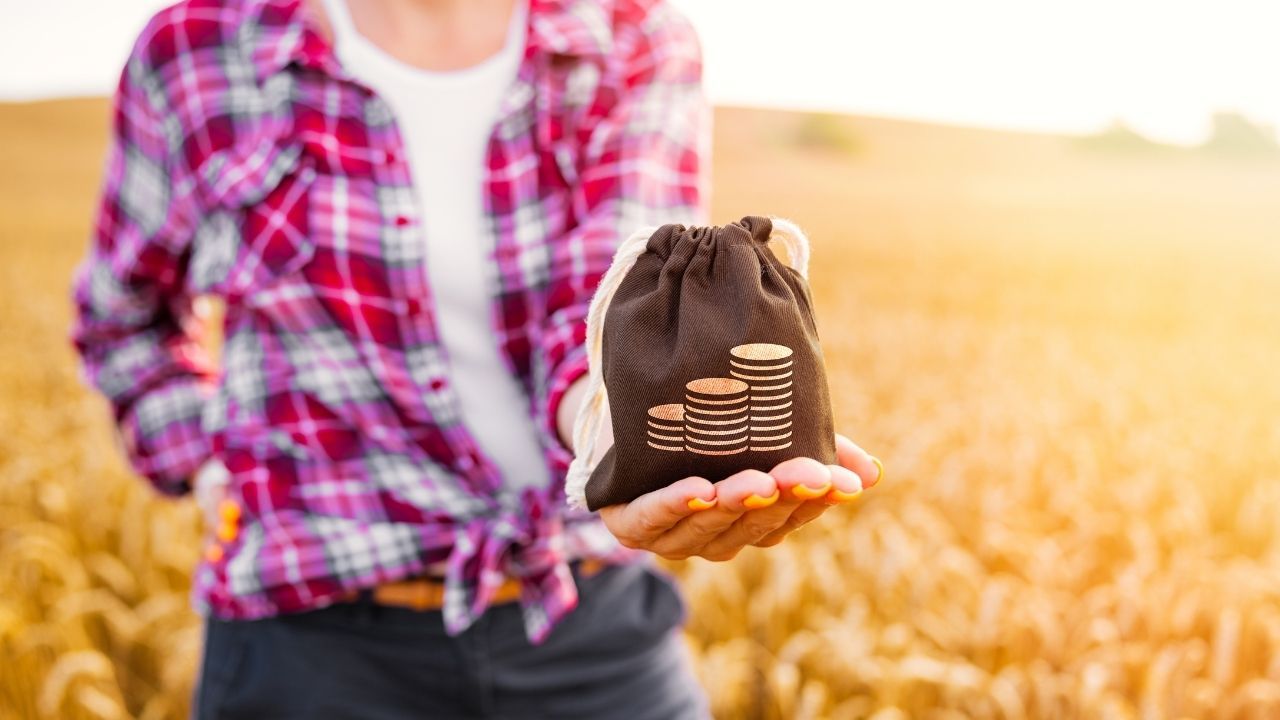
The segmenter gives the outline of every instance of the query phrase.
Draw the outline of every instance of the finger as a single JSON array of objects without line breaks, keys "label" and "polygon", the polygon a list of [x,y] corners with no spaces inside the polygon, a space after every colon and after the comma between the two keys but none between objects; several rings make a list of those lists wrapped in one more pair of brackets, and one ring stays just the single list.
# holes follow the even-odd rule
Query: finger
[{"label": "finger", "polygon": [[658,541],[654,543],[652,549],[665,557],[686,557],[697,554],[711,540],[722,533],[752,507],[768,506],[777,502],[781,498],[775,482],[769,474],[756,470],[743,470],[715,484],[716,506],[684,518]]},{"label": "finger", "polygon": [[[734,474],[715,484],[718,505],[716,509],[726,514],[739,515],[748,510],[769,506],[780,498],[777,485],[773,477],[769,474],[758,470],[747,469]],[[701,522],[704,518],[691,518],[690,522]],[[714,511],[709,511],[704,515],[711,516]]]},{"label": "finger", "polygon": [[823,502],[830,505],[852,502],[860,497],[863,489],[861,478],[854,472],[844,467],[837,465],[828,465],[832,480],[832,487],[829,493],[823,498]]},{"label": "finger", "polygon": [[844,435],[836,434],[836,445],[838,464],[856,473],[861,479],[863,489],[873,487],[883,478],[883,465],[879,459],[868,453]]},{"label": "finger", "polygon": [[772,547],[781,542],[790,534],[819,518],[830,506],[853,501],[860,497],[863,490],[863,483],[855,472],[839,465],[827,465],[827,470],[831,475],[831,490],[816,502],[806,502],[794,510],[782,526],[751,544],[757,547]]},{"label": "finger", "polygon": [[732,558],[743,547],[753,544],[782,527],[797,509],[812,499],[824,498],[832,488],[830,472],[826,466],[810,458],[795,458],[778,464],[770,472],[779,490],[780,499],[767,508],[748,510],[720,535],[708,542],[700,554],[707,559],[724,560]]},{"label": "finger", "polygon": [[769,473],[775,480],[784,497],[795,503],[824,497],[833,486],[830,470],[827,466],[811,458],[801,457],[791,459],[778,464]]},{"label": "finger", "polygon": [[820,516],[829,506],[853,501],[861,496],[862,489],[860,476],[850,470],[838,465],[828,465],[833,488],[818,502],[807,502],[796,509],[782,526],[754,543],[757,547],[771,547],[781,542],[786,536]]},{"label": "finger", "polygon": [[599,513],[609,530],[626,546],[636,548],[645,548],[688,516],[700,512],[699,507],[712,507],[717,504],[715,487],[706,479],[698,477],[689,477],[656,491],[645,494],[628,503],[600,508]]},{"label": "finger", "polygon": [[794,511],[780,527],[751,544],[760,547],[771,547],[780,543],[791,533],[822,515],[831,506],[824,502],[805,502]]}]

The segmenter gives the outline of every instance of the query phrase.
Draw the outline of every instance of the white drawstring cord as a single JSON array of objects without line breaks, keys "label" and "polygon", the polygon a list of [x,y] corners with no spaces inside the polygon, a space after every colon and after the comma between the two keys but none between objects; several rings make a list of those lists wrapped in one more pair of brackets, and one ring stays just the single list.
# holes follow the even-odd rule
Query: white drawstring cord
[{"label": "white drawstring cord", "polygon": [[[646,227],[635,231],[620,245],[609,268],[601,280],[589,306],[585,339],[588,361],[588,385],[573,426],[573,442],[575,454],[566,476],[566,497],[570,507],[587,508],[586,485],[595,467],[594,457],[601,427],[607,416],[604,411],[607,400],[601,357],[605,316],[612,299],[624,277],[647,247],[647,241],[658,228]],[[793,222],[780,218],[771,218],[773,226],[769,240],[778,242],[786,249],[790,264],[802,277],[807,279],[810,253],[808,236]]]},{"label": "white drawstring cord", "polygon": [[569,505],[586,509],[585,488],[594,467],[593,462],[601,426],[605,417],[606,390],[604,384],[601,358],[605,315],[613,296],[624,277],[647,247],[647,242],[658,228],[644,227],[633,232],[619,247],[610,266],[600,282],[590,304],[586,324],[586,346],[588,361],[588,383],[584,397],[574,422],[573,433],[574,457],[568,470],[566,480],[566,494]]},{"label": "white drawstring cord", "polygon": [[790,266],[800,274],[802,278],[808,280],[808,270],[810,259],[810,247],[807,235],[792,221],[782,218],[772,217],[772,229],[769,242],[779,242],[786,251],[788,256]]}]

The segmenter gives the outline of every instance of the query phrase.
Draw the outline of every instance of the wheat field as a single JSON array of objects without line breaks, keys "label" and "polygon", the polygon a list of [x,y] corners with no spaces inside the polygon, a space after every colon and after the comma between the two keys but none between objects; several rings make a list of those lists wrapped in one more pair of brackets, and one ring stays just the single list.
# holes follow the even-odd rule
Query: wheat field
[{"label": "wheat field", "polygon": [[[839,427],[886,461],[886,480],[853,506],[836,508],[776,549],[744,552],[734,562],[674,564],[690,604],[688,639],[718,718],[1280,718],[1280,308],[1280,163],[1184,151],[1093,149],[1073,140],[865,119],[721,109],[717,114],[713,214],[718,223],[760,212],[791,216],[814,238],[813,283]],[[192,504],[159,499],[126,471],[114,446],[105,407],[80,385],[68,343],[68,277],[84,246],[106,131],[106,104],[97,100],[0,107],[0,548],[0,718],[185,718],[201,637],[186,598],[200,524]]]}]

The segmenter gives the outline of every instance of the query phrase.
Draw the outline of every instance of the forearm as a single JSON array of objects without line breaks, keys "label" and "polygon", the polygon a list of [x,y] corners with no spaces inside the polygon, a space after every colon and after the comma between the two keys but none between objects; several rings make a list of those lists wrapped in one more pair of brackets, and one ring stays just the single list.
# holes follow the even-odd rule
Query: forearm
[{"label": "forearm", "polygon": [[211,452],[200,423],[216,375],[212,360],[202,348],[185,278],[200,215],[194,183],[185,173],[180,148],[169,129],[172,113],[145,51],[137,49],[124,70],[114,103],[114,120],[101,195],[88,253],[74,277],[75,326],[71,337],[83,361],[84,377],[109,400],[119,425],[122,440],[135,469],[164,493],[178,495],[189,491],[191,477]]}]

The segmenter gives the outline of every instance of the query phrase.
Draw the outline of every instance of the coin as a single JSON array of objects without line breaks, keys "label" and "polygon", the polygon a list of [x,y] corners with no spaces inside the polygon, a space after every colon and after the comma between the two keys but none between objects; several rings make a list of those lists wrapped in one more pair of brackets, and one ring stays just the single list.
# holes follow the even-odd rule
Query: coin
[{"label": "coin", "polygon": [[781,345],[765,343],[753,343],[734,347],[730,351],[731,376],[749,383],[753,393],[765,391],[779,391],[789,388],[792,375],[793,357],[791,349]]},{"label": "coin", "polygon": [[728,426],[745,425],[749,406],[748,386],[744,382],[730,378],[703,378],[687,383],[684,407],[687,429],[690,423],[719,426],[721,430],[727,430]]},{"label": "coin", "polygon": [[791,365],[793,361],[793,353],[791,349],[782,345],[766,343],[750,343],[736,346],[730,350],[731,360],[731,365],[747,369],[782,369]]},{"label": "coin", "polygon": [[712,404],[718,404],[744,397],[748,391],[748,384],[738,379],[719,377],[695,379],[686,384],[686,397],[691,398],[696,402],[706,402]]},{"label": "coin", "polygon": [[730,351],[731,376],[749,383],[750,450],[755,451],[769,451],[785,449],[792,444],[793,382],[793,351],[785,346],[767,343],[751,343],[734,347]]},{"label": "coin", "polygon": [[676,452],[683,451],[684,415],[683,405],[675,403],[655,406],[648,409],[648,415],[647,444],[656,449]]}]

